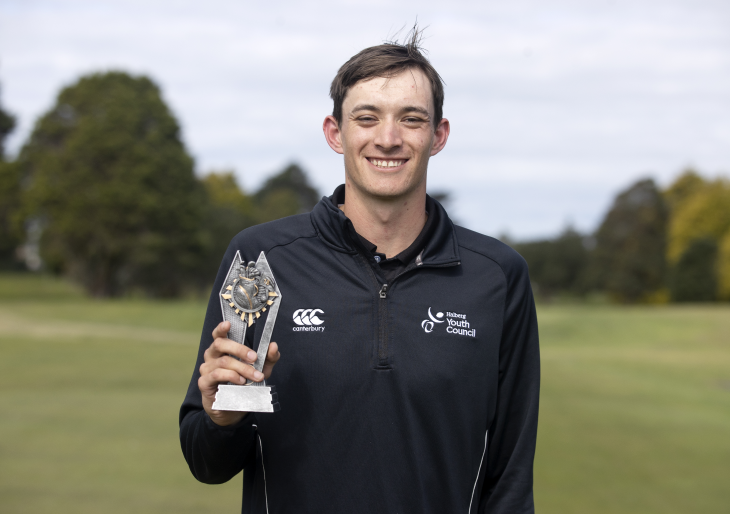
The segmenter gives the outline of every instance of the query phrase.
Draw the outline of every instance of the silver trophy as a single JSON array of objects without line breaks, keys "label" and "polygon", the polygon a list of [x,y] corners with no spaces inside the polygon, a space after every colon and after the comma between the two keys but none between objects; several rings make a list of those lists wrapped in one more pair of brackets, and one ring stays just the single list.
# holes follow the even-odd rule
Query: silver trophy
[{"label": "silver trophy", "polygon": [[[268,313],[257,351],[257,359],[253,367],[262,373],[281,300],[281,293],[275,280],[263,250],[257,261],[246,264],[241,259],[240,252],[236,253],[220,293],[220,299],[224,319],[232,324],[227,338],[244,345],[245,330],[255,323],[268,308]],[[246,385],[220,384],[213,405],[214,410],[253,412],[274,412],[280,410],[274,386],[266,386],[265,381],[255,382],[248,380]]]}]

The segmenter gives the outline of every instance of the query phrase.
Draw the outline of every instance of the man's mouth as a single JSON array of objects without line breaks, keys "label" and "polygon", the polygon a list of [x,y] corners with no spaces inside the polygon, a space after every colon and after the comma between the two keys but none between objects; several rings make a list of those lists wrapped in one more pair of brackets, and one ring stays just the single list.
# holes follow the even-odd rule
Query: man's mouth
[{"label": "man's mouth", "polygon": [[379,168],[384,169],[396,168],[404,164],[408,159],[392,159],[387,160],[383,159],[368,158],[368,161],[375,166]]}]

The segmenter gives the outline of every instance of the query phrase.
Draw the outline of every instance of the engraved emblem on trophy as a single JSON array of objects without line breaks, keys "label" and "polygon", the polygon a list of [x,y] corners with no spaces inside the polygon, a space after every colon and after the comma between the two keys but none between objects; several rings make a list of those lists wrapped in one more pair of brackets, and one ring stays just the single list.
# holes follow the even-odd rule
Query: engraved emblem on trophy
[{"label": "engraved emblem on trophy", "polygon": [[[281,294],[265,255],[262,251],[256,262],[244,263],[238,251],[234,258],[225,281],[220,292],[220,297],[223,319],[230,322],[231,326],[228,337],[234,341],[244,345],[245,331],[265,315],[266,319],[257,350],[257,359],[253,366],[258,371],[262,372],[272,335],[281,300]],[[280,410],[275,386],[267,386],[265,382],[254,382],[249,380],[245,385],[220,384],[212,408],[218,410],[252,412],[274,412]]]}]

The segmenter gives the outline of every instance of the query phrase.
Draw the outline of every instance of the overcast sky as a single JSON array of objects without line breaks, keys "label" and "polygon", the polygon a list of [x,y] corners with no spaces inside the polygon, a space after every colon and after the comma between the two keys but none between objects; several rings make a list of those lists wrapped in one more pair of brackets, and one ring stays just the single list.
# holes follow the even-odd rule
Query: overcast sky
[{"label": "overcast sky", "polygon": [[425,44],[432,62],[446,81],[445,115],[453,127],[447,148],[430,161],[429,189],[451,192],[451,216],[468,227],[492,235],[508,234],[520,239],[554,235],[569,223],[582,230],[594,230],[616,193],[641,177],[652,176],[664,186],[689,164],[710,176],[730,173],[730,3],[726,0],[654,0],[400,1],[249,2],[229,0],[138,0],[88,1],[0,0],[0,80],[3,107],[19,117],[19,126],[10,141],[10,151],[18,151],[39,115],[51,107],[60,88],[93,71],[116,69],[152,76],[183,126],[184,139],[200,173],[233,168],[244,187],[252,189],[293,159],[303,165],[320,191],[327,194],[343,180],[342,158],[328,148],[320,130],[323,117],[331,111],[328,86],[340,65],[362,48],[379,44],[416,19],[427,28]]}]

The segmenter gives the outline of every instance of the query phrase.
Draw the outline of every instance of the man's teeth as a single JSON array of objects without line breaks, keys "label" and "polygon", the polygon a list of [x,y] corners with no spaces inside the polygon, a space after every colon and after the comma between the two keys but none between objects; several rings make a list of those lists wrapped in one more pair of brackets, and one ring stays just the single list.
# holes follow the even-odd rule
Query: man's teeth
[{"label": "man's teeth", "polygon": [[379,167],[397,167],[401,165],[406,161],[402,160],[392,160],[388,161],[382,160],[372,160],[371,162],[375,165]]}]

